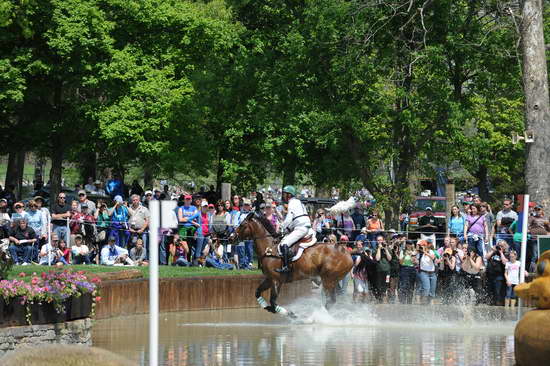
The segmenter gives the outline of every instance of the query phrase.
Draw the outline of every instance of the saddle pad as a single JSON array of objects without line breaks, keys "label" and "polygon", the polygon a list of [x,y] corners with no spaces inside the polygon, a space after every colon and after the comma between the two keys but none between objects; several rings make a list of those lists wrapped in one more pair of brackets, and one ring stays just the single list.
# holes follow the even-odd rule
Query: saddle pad
[{"label": "saddle pad", "polygon": [[293,258],[292,257],[291,262],[297,261],[301,256],[303,254],[304,250],[316,244],[317,242],[315,235],[313,235],[311,240],[305,243],[300,243],[297,251]]}]

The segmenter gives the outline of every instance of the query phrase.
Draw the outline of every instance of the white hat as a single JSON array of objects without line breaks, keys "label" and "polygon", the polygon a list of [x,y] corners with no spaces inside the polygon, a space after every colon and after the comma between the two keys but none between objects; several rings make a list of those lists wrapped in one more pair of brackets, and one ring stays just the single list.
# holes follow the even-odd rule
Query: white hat
[{"label": "white hat", "polygon": [[208,202],[206,200],[202,200],[201,203],[201,207],[205,207],[208,206]]},{"label": "white hat", "polygon": [[122,203],[123,201],[123,200],[122,196],[118,195],[117,194],[114,198],[114,202],[115,201],[119,203]]},{"label": "white hat", "polygon": [[148,191],[145,191],[144,195],[149,195],[147,194],[153,195],[153,192],[150,190],[146,190]]}]

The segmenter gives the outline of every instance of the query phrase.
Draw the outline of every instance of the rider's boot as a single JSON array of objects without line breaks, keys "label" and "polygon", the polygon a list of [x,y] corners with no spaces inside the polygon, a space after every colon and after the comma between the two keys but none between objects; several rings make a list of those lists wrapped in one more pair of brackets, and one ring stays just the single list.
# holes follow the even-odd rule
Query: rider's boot
[{"label": "rider's boot", "polygon": [[281,246],[282,262],[283,266],[279,269],[275,269],[276,272],[281,273],[288,273],[290,272],[290,268],[288,267],[289,261],[288,254],[289,250],[288,245],[284,244]]}]

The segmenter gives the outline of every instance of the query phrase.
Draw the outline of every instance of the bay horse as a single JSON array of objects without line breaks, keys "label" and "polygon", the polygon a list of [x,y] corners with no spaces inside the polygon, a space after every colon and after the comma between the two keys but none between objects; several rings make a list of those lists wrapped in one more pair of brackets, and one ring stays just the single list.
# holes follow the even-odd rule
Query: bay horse
[{"label": "bay horse", "polygon": [[[292,318],[296,318],[295,314],[278,305],[276,301],[284,283],[306,279],[316,279],[320,277],[326,296],[325,306],[328,310],[336,301],[336,288],[338,281],[342,280],[352,269],[353,263],[351,256],[344,247],[337,244],[325,243],[318,243],[304,250],[300,258],[291,264],[292,271],[288,273],[279,273],[274,270],[280,268],[283,261],[278,254],[277,245],[275,238],[278,236],[270,222],[266,219],[264,215],[256,211],[249,214],[234,231],[233,238],[253,240],[255,251],[265,278],[256,290],[255,295],[257,301],[261,307],[270,312],[288,316]],[[261,294],[270,288],[271,290],[269,306]]]}]

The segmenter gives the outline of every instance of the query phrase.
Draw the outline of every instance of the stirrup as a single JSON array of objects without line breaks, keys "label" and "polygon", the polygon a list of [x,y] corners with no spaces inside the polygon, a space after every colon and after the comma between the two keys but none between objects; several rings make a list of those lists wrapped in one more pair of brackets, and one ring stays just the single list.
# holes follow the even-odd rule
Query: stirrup
[{"label": "stirrup", "polygon": [[275,269],[276,272],[281,273],[287,273],[291,272],[290,268],[287,266],[283,266],[285,267]]}]

